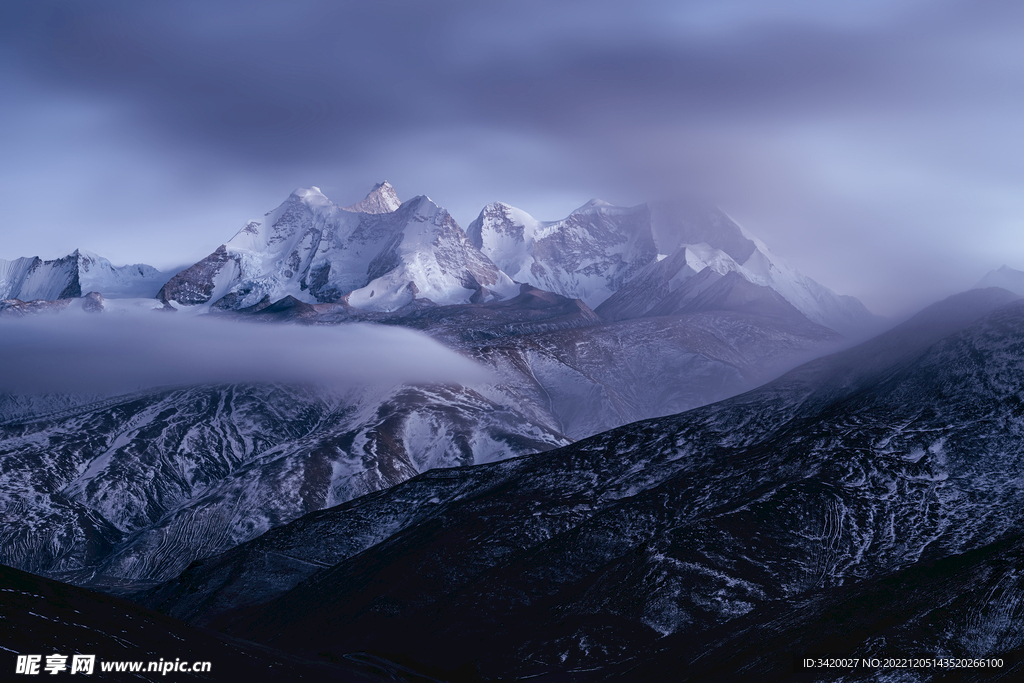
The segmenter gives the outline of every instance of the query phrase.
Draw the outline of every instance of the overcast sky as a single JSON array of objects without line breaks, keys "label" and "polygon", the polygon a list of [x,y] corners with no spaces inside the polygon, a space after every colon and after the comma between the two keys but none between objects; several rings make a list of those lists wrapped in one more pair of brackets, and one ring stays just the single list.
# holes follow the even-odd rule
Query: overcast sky
[{"label": "overcast sky", "polygon": [[841,293],[855,294],[877,313],[897,314],[974,284],[986,271],[1004,263],[1024,270],[1024,5],[1014,1],[864,0],[854,3],[784,0],[484,2],[415,0],[247,2],[4,1],[0,6],[0,258],[34,255],[53,258],[84,247],[119,263],[146,262],[164,269],[194,262],[228,239],[247,221],[276,207],[295,187],[317,185],[338,204],[357,202],[374,183],[388,178],[403,199],[427,193],[465,226],[488,201],[506,201],[545,221],[560,218],[594,196],[626,206],[682,192],[706,192],[786,262]]}]

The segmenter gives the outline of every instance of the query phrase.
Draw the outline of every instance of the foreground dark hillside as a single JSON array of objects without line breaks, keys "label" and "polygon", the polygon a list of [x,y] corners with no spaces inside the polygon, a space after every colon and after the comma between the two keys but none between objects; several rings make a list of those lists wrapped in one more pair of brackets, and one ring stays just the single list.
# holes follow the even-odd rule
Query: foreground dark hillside
[{"label": "foreground dark hillside", "polygon": [[[357,652],[334,663],[312,662],[268,648],[189,626],[176,619],[147,609],[133,603],[0,565],[0,639],[4,651],[0,657],[0,680],[32,680],[32,676],[15,675],[17,655],[41,655],[40,675],[45,676],[45,657],[56,653],[67,657],[68,669],[57,676],[81,675],[86,680],[133,681],[267,681],[276,680],[351,683],[372,683],[376,681],[405,681],[409,683],[428,683],[431,679],[417,674],[402,666]],[[210,662],[209,672],[198,673],[178,671],[162,673],[145,671],[150,661]],[[92,674],[70,674],[71,656],[77,654],[96,655]],[[143,662],[143,671],[135,673],[102,671],[102,662]]]},{"label": "foreground dark hillside", "polygon": [[[922,561],[883,578],[810,592],[783,603],[764,605],[695,639],[683,634],[669,636],[615,668],[595,677],[602,681],[658,680],[671,671],[673,681],[814,680],[910,680],[1019,681],[1024,675],[1021,617],[1024,588],[1019,569],[1024,561],[1024,536],[1015,535],[977,549],[933,561]],[[905,659],[923,658],[1000,658],[1003,665],[926,671],[930,667],[863,666],[865,660]],[[817,658],[826,655],[855,660],[858,665],[828,674],[799,665],[805,657]]]}]

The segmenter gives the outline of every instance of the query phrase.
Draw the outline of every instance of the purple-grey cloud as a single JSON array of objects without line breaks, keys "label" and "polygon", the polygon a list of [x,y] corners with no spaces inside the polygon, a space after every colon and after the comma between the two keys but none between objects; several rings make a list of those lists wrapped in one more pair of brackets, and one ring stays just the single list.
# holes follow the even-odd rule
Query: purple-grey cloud
[{"label": "purple-grey cloud", "polygon": [[[507,200],[545,219],[559,218],[594,194],[622,204],[680,192],[709,194],[802,270],[841,291],[864,295],[872,305],[906,306],[969,284],[1001,259],[1024,268],[1024,251],[1008,236],[1021,226],[1024,140],[1017,133],[1024,97],[1017,50],[1024,37],[1024,9],[1013,3],[972,3],[965,0],[866,2],[840,6],[796,0],[766,4],[750,0],[670,2],[441,2],[145,3],[39,1],[5,3],[0,10],[0,73],[10,97],[0,115],[8,161],[0,192],[12,226],[35,222],[43,243],[85,247],[120,260],[155,260],[145,253],[200,257],[258,212],[269,210],[297,185],[318,185],[341,204],[351,203],[374,182],[388,177],[405,197],[427,192],[465,224],[487,201]],[[36,196],[43,185],[49,197],[42,207]]]},{"label": "purple-grey cloud", "polygon": [[492,379],[487,370],[418,332],[403,328],[363,324],[317,327],[247,323],[148,311],[130,315],[77,313],[73,312],[0,320],[0,355],[4,360],[4,372],[0,374],[0,393],[23,394],[67,393],[78,394],[102,394],[166,386],[235,383],[297,383],[343,388],[423,383],[471,384]]}]

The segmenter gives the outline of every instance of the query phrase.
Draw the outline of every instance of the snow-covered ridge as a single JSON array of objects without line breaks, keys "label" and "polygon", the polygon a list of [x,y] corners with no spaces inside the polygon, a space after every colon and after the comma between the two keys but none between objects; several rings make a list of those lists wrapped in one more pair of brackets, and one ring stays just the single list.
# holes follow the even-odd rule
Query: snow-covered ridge
[{"label": "snow-covered ridge", "polygon": [[490,203],[469,226],[467,233],[475,245],[514,280],[569,297],[581,299],[593,308],[610,296],[658,255],[647,206],[631,207],[614,207],[600,200],[592,200],[562,220],[547,222],[538,221],[526,212],[502,203]]},{"label": "snow-covered ridge", "polygon": [[520,283],[584,302],[609,320],[621,320],[679,308],[668,301],[689,279],[706,270],[721,276],[736,272],[745,282],[773,290],[809,319],[852,337],[865,336],[878,322],[855,298],[841,296],[794,270],[772,254],[765,245],[716,207],[662,203],[622,207],[595,198],[558,221],[541,221],[522,210],[500,202],[487,205],[465,232],[446,210],[423,195],[403,202],[387,181],[376,184],[361,202],[339,207],[316,187],[296,189],[282,204],[261,219],[250,221],[212,254],[171,278],[145,265],[116,267],[95,254],[80,251],[59,260],[20,259],[0,262],[0,297],[55,300],[97,291],[107,299],[152,296],[174,308],[235,310],[266,306],[290,297],[304,304],[338,303],[365,311],[390,313],[417,301],[421,305],[450,305],[505,300],[518,296]]},{"label": "snow-covered ridge", "polygon": [[841,296],[783,263],[768,248],[719,209],[712,207],[696,208],[665,204],[645,204],[634,207],[618,207],[593,199],[561,221],[541,222],[519,209],[500,203],[489,204],[467,230],[470,239],[513,279],[567,296],[583,299],[600,313],[611,308],[619,312],[610,319],[646,314],[689,279],[708,268],[719,275],[735,272],[748,282],[774,290],[812,321],[846,334],[858,335],[875,325],[873,317],[854,297]]},{"label": "snow-covered ridge", "polygon": [[0,259],[0,299],[19,299],[23,301],[44,300],[54,300],[78,297],[90,292],[98,292],[106,298],[152,298],[170,277],[170,273],[165,273],[145,264],[134,264],[114,267],[109,260],[91,252],[83,250],[76,250],[67,256],[46,262],[38,257],[24,257],[9,261]]},{"label": "snow-covered ridge", "polygon": [[221,308],[239,309],[291,296],[306,303],[343,302],[363,310],[392,311],[420,298],[438,304],[452,304],[505,298],[519,294],[519,287],[473,246],[448,212],[423,195],[394,206],[398,199],[390,185],[382,182],[360,204],[339,208],[316,188],[298,189],[263,221],[252,221],[209,257],[171,279],[158,296],[175,306],[212,305]]},{"label": "snow-covered ridge", "polygon": [[344,208],[345,210],[357,213],[390,213],[396,211],[401,205],[401,201],[392,185],[386,180],[375,185],[367,196],[359,202]]}]

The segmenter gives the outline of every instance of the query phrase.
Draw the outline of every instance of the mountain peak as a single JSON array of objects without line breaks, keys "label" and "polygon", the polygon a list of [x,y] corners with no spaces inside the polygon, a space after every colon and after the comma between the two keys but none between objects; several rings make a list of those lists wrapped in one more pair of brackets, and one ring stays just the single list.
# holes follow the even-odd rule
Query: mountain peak
[{"label": "mountain peak", "polygon": [[134,264],[114,267],[109,260],[93,252],[77,248],[66,256],[45,261],[38,257],[25,257],[9,261],[0,258],[0,299],[20,299],[24,301],[42,300],[47,301],[81,297],[85,292],[97,292],[107,298],[150,298],[170,276],[146,264]]},{"label": "mountain peak", "polygon": [[1020,295],[1024,296],[1024,271],[1019,271],[1004,264],[999,269],[988,272],[974,287],[976,289],[980,288],[995,287],[1003,288]]},{"label": "mountain peak", "polygon": [[572,212],[573,213],[585,212],[596,208],[609,207],[613,205],[606,201],[596,198],[594,198]]},{"label": "mountain peak", "polygon": [[308,187],[297,187],[288,199],[278,210],[295,203],[303,204],[312,209],[317,207],[322,208],[329,208],[335,205],[316,185],[311,185]]},{"label": "mountain peak", "polygon": [[391,184],[386,180],[375,185],[362,201],[344,208],[345,210],[353,212],[381,214],[394,212],[401,204],[399,197]]},{"label": "mountain peak", "polygon": [[319,197],[324,196],[319,187],[312,186],[308,188],[296,188],[291,194],[291,196],[301,199],[309,197]]}]

